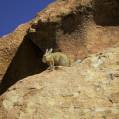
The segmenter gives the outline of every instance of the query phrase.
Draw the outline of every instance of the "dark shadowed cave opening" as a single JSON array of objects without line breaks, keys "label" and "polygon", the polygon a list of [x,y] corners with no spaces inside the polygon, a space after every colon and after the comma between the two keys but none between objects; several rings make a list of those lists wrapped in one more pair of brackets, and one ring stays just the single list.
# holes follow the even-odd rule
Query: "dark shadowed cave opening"
[{"label": "dark shadowed cave opening", "polygon": [[18,81],[28,76],[32,75],[37,74],[43,71],[48,67],[47,65],[42,63],[42,59],[41,61],[43,55],[43,51],[35,45],[34,45],[30,39],[29,35],[26,35],[22,43],[18,49],[13,59],[6,72],[6,73],[3,78],[0,84],[0,94],[4,93],[7,89]]},{"label": "dark shadowed cave opening", "polygon": [[56,36],[56,30],[58,29],[57,27],[57,23],[53,22],[48,22],[50,21],[44,22],[38,21],[40,22],[36,25],[33,24],[32,26],[33,30],[34,28],[36,32],[30,32],[29,35],[33,42],[35,42],[36,45],[41,48],[44,53],[47,48],[50,49],[50,48],[57,49]]},{"label": "dark shadowed cave opening", "polygon": [[[5,75],[4,76],[0,84],[0,95],[4,93],[7,89],[18,81],[29,76],[41,73],[42,72],[48,68],[48,65],[43,63],[42,62],[42,57],[44,53],[47,48],[55,48],[57,47],[56,42],[56,24],[51,22],[47,22],[45,23],[40,23],[40,31],[39,29],[39,25],[35,26],[36,28],[36,32],[32,33],[33,32],[28,32],[27,34],[24,38],[15,55],[11,62],[11,63],[8,68]],[[41,48],[40,48],[32,42],[32,39],[40,39]]]}]

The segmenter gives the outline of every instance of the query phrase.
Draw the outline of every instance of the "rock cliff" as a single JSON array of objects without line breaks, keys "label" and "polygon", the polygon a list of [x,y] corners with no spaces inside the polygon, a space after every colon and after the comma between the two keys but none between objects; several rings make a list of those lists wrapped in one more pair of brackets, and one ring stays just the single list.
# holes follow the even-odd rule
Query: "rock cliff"
[{"label": "rock cliff", "polygon": [[71,67],[60,67],[60,69],[50,72],[47,70],[39,74],[31,76],[26,78],[21,81],[19,81],[13,86],[5,93],[1,96],[0,101],[0,114],[2,119],[28,119],[26,118],[33,119],[89,119],[119,119],[119,63],[118,58],[119,60],[119,47],[113,48],[104,52],[93,55],[86,59],[81,63]]},{"label": "rock cliff", "polygon": [[119,36],[119,2],[116,0],[111,1],[109,0],[101,0],[103,1],[97,0],[63,0],[63,1],[52,4],[46,9],[38,14],[36,19],[34,19],[34,23],[31,28],[34,29],[32,33],[32,29],[30,34],[32,38],[32,40],[38,47],[44,51],[47,48],[54,48],[57,52],[57,50],[62,51],[66,53],[75,59],[87,57],[88,54],[98,52],[108,47],[110,47],[119,42],[118,38]]},{"label": "rock cliff", "polygon": [[[37,13],[36,17],[27,23],[20,25],[14,32],[0,38],[0,95],[1,93],[0,102],[0,119],[28,119],[26,118],[33,119],[118,119],[119,117],[119,70],[119,1],[117,0],[58,0],[51,4],[41,12]],[[65,53],[75,60],[81,59],[82,62],[71,67],[61,67],[57,70],[50,72],[46,70],[48,66],[41,61],[44,52],[46,48],[52,48],[56,51],[61,51]],[[14,112],[13,114],[10,112]]]}]

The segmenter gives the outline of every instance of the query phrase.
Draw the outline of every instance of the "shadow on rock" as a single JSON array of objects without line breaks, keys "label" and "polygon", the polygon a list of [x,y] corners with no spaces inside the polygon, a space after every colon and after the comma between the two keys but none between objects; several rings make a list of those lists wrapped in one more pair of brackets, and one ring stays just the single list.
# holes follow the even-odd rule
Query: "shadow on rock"
[{"label": "shadow on rock", "polygon": [[42,50],[33,44],[31,40],[30,39],[29,35],[26,35],[22,43],[18,49],[18,50],[11,63],[9,66],[8,70],[7,71],[0,84],[0,95],[4,93],[7,89],[18,81],[28,76],[33,75],[39,73],[43,71],[47,68],[47,65],[43,64],[41,60],[42,58],[43,53]]}]

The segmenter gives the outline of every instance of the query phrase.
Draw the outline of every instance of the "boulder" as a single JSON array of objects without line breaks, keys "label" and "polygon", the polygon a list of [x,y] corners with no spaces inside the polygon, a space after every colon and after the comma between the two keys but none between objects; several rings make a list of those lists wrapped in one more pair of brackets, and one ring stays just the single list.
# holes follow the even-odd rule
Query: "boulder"
[{"label": "boulder", "polygon": [[52,71],[47,70],[39,74],[31,76],[25,78],[21,81],[19,81],[14,85],[0,97],[0,118],[3,119],[28,119],[26,118],[33,119],[89,119],[119,119],[119,63],[118,58],[119,60],[119,47],[115,47],[117,48],[112,48],[100,53],[94,54],[96,55],[91,55],[80,63],[75,65],[71,67],[59,67],[59,69]]}]

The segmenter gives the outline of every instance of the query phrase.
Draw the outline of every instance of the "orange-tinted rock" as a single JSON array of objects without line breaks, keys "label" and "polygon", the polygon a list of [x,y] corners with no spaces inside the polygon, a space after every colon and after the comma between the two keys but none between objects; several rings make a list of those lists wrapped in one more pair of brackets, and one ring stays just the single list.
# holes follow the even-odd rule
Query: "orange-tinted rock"
[{"label": "orange-tinted rock", "polygon": [[119,39],[119,26],[118,28],[119,22],[119,2],[116,0],[111,1],[107,0],[103,1],[95,0],[96,1],[90,0],[65,0],[67,1],[62,1],[52,4],[47,8],[43,11],[39,13],[34,21],[35,21],[35,23],[32,27],[37,31],[32,33],[31,32],[32,41],[44,51],[47,48],[53,48],[57,51],[58,50],[65,52],[71,56],[75,57],[75,59],[82,58],[86,57],[89,54],[98,52],[106,48],[111,47],[119,42],[118,37]]},{"label": "orange-tinted rock", "polygon": [[117,64],[119,56],[119,47],[113,48],[101,53],[95,54],[97,55],[92,55],[84,60],[84,61],[71,67],[60,67],[60,69],[52,71],[47,70],[39,74],[27,77],[21,81],[19,81],[14,85],[0,97],[0,115],[1,119],[17,119],[15,118],[24,119],[53,119],[93,119],[91,118],[98,119],[105,119],[103,118],[112,119],[118,119],[119,115],[119,77],[115,77],[119,72],[119,65]]},{"label": "orange-tinted rock", "polygon": [[23,40],[25,35],[26,35],[26,30],[28,29],[29,25],[30,24],[22,24],[24,25],[20,25],[14,32],[4,36],[0,38],[0,80],[2,79],[8,68],[19,47]]}]

